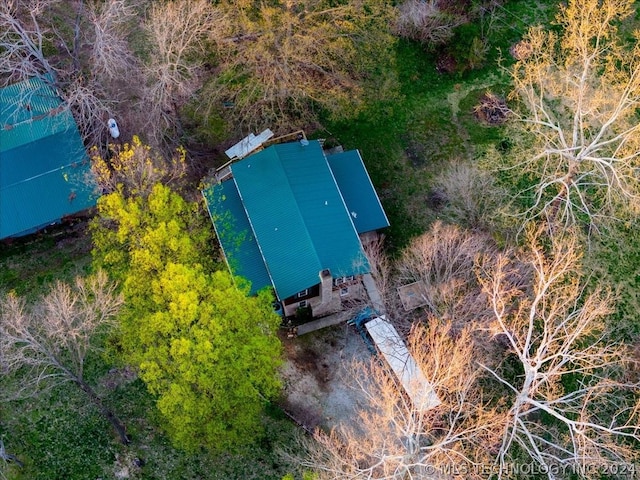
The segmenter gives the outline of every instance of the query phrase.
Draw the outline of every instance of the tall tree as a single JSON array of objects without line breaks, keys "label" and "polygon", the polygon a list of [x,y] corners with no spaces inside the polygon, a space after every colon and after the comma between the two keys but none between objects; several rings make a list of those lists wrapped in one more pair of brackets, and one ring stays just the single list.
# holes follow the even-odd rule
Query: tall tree
[{"label": "tall tree", "polygon": [[225,271],[214,272],[210,227],[204,224],[205,216],[197,211],[197,205],[189,203],[165,186],[156,185],[149,196],[125,198],[119,191],[103,197],[98,204],[100,218],[93,227],[96,263],[103,266],[122,282],[126,305],[122,316],[119,337],[125,360],[136,365],[149,390],[157,396],[157,406],[176,445],[189,449],[204,446],[213,450],[222,450],[253,441],[260,430],[260,417],[264,403],[279,391],[277,369],[280,362],[281,347],[276,334],[281,318],[272,309],[272,296],[268,291],[251,298],[242,279],[234,279]]},{"label": "tall tree", "polygon": [[420,297],[432,315],[440,319],[462,324],[486,318],[487,310],[486,305],[480,295],[480,289],[474,271],[474,267],[477,257],[481,254],[489,255],[495,248],[489,238],[481,233],[465,230],[452,225],[447,225],[438,221],[433,224],[430,231],[412,240],[396,263],[396,276],[400,286],[417,282]]},{"label": "tall tree", "polygon": [[459,13],[447,11],[446,7],[452,2],[443,2],[439,0],[405,0],[398,5],[398,17],[394,27],[398,35],[418,41],[431,48],[445,43],[452,39],[456,27],[468,21],[466,17]]},{"label": "tall tree", "polygon": [[280,385],[276,370],[279,364],[280,345],[275,335],[281,320],[272,307],[273,297],[267,292],[255,297],[248,297],[248,290],[237,288],[228,272],[219,271],[207,276],[201,268],[169,263],[160,276],[151,282],[152,311],[135,311],[136,324],[126,322],[123,335],[137,338],[139,344],[129,357],[140,366],[140,374],[151,392],[158,395],[158,408],[166,420],[169,432],[177,445],[187,448],[194,448],[203,445],[219,451],[250,443],[260,434],[260,419],[265,401],[278,393]]},{"label": "tall tree", "polygon": [[[390,59],[389,52],[395,41],[389,32],[389,24],[394,12],[388,2],[381,0],[281,0],[273,2],[243,1],[222,1],[221,6],[227,11],[230,29],[220,49],[220,74],[212,80],[205,91],[204,103],[211,107],[211,100],[227,106],[226,112],[231,121],[249,129],[265,127],[290,131],[293,126],[317,120],[312,108],[321,107],[334,114],[341,115],[358,104],[363,95],[363,83],[368,71]],[[375,85],[379,90],[383,85]]]},{"label": "tall tree", "polygon": [[518,60],[512,70],[515,97],[520,101],[517,109],[519,118],[532,139],[530,150],[517,155],[517,164],[535,179],[535,185],[525,193],[533,198],[527,217],[541,217],[566,225],[584,221],[597,226],[597,221],[612,214],[621,201],[635,210],[640,204],[637,170],[640,165],[640,119],[638,115],[640,104],[640,44],[637,40],[625,43],[618,33],[617,25],[635,11],[634,0],[570,0],[566,6],[560,6],[557,21],[560,27],[559,33],[538,27],[532,28],[514,50]]},{"label": "tall tree", "polygon": [[201,87],[202,67],[208,47],[221,37],[228,28],[225,17],[221,9],[206,0],[172,0],[165,2],[152,2],[142,26],[148,38],[153,54],[148,56],[143,68],[143,75],[146,81],[143,90],[143,98],[151,131],[158,135],[164,135],[167,128],[177,129],[178,109]]},{"label": "tall tree", "polygon": [[108,326],[113,326],[113,321],[122,304],[122,297],[115,292],[115,286],[108,282],[106,274],[100,272],[89,279],[77,277],[74,286],[59,282],[33,306],[27,305],[24,300],[11,293],[0,299],[0,366],[4,372],[16,372],[19,376],[17,389],[6,389],[2,393],[5,397],[18,398],[35,394],[40,388],[70,381],[84,391],[101,412],[112,424],[124,444],[128,443],[124,425],[106,405],[84,378],[84,365],[88,354],[97,348],[91,337]]},{"label": "tall tree", "polygon": [[624,377],[630,356],[628,347],[609,336],[604,320],[611,312],[612,296],[604,289],[587,292],[580,274],[580,255],[575,237],[552,240],[548,249],[543,248],[539,236],[530,232],[528,239],[529,251],[510,258],[504,254],[480,268],[480,280],[493,313],[490,331],[507,345],[512,363],[516,362],[522,374],[514,379],[502,368],[485,367],[490,374],[510,391],[508,421],[504,427],[496,462],[504,472],[519,455],[525,455],[541,469],[553,472],[555,468],[564,468],[562,477],[569,477],[573,470],[581,477],[590,478],[592,472],[579,470],[581,466],[630,464],[639,458],[633,444],[640,439],[640,397],[637,382]]}]

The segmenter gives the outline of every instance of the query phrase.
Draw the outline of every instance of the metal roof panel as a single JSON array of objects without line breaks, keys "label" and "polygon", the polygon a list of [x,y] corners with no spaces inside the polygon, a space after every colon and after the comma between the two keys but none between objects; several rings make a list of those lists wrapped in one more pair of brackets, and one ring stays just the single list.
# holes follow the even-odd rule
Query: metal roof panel
[{"label": "metal roof panel", "polygon": [[326,158],[334,175],[354,224],[359,234],[380,229],[390,225],[386,215],[366,169],[360,154],[356,149],[331,155]]},{"label": "metal roof panel", "polygon": [[263,288],[272,285],[271,281],[235,184],[232,180],[217,184],[206,189],[202,192],[219,240],[225,255],[226,260],[233,275],[245,278],[251,282],[251,294],[255,294]]},{"label": "metal roof panel", "polygon": [[304,147],[298,142],[276,145],[276,150],[288,179],[293,194],[323,269],[329,269],[334,277],[354,275],[368,272],[368,264],[359,239],[342,197],[319,142],[312,141]]},{"label": "metal roof panel", "polygon": [[90,174],[89,162],[85,162],[74,166],[66,166],[35,177],[25,182],[16,183],[0,189],[0,238],[19,236],[57,222],[66,215],[70,215],[94,206],[96,202],[96,196],[92,188],[86,182],[86,176]]},{"label": "metal roof panel", "polygon": [[257,153],[231,166],[234,179],[248,218],[254,232],[278,297],[284,299],[308,287],[319,283],[319,273],[322,268],[304,221],[275,148],[272,147]]},{"label": "metal roof panel", "polygon": [[34,78],[0,89],[0,238],[23,235],[60,220],[63,216],[75,213],[95,205],[96,198],[91,177],[90,163],[71,113],[63,108],[62,101],[44,79]]},{"label": "metal roof panel", "polygon": [[88,161],[84,147],[74,126],[72,126],[60,132],[42,138],[37,141],[26,142],[19,146],[3,152],[0,156],[0,189],[13,184],[28,181],[33,178],[61,168]]},{"label": "metal roof panel", "polygon": [[57,95],[52,87],[47,84],[45,80],[38,78],[33,78],[0,89],[0,134],[2,138],[0,145],[0,151],[3,152],[63,131],[75,126],[72,116],[64,107],[62,101]]}]

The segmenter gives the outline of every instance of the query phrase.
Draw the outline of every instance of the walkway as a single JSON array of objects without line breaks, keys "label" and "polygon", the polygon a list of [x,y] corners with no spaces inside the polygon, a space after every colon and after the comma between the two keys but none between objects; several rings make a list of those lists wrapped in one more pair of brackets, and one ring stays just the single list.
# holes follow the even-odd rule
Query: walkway
[{"label": "walkway", "polygon": [[343,311],[335,314],[326,316],[319,319],[302,324],[297,327],[297,335],[299,336],[328,327],[344,323],[352,316],[352,312],[348,311]]}]

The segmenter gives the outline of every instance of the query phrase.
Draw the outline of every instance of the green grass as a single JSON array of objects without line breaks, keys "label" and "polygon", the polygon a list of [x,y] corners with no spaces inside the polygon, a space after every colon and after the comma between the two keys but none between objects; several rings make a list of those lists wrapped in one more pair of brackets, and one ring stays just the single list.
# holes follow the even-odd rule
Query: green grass
[{"label": "green grass", "polygon": [[615,313],[608,318],[608,328],[613,338],[628,341],[637,340],[640,330],[640,322],[638,312],[640,312],[640,298],[637,294],[640,290],[640,243],[638,233],[640,226],[640,221],[636,218],[630,221],[615,223],[601,235],[594,235],[585,256],[585,271],[591,274],[589,278],[592,288],[610,287],[615,298]]},{"label": "green grass", "polygon": [[509,61],[508,49],[526,30],[527,24],[548,21],[554,11],[548,5],[554,2],[532,2],[525,0],[513,0],[494,12],[493,19],[485,18],[482,25],[467,30],[475,35],[479,32],[486,35],[489,45],[484,67],[478,70],[451,74],[439,73],[436,68],[436,53],[426,53],[420,45],[406,41],[399,41],[396,54],[396,73],[399,84],[399,98],[373,100],[356,118],[335,122],[325,121],[326,130],[317,135],[327,137],[349,148],[357,148],[361,150],[365,162],[391,222],[387,235],[391,250],[398,251],[413,237],[425,231],[439,214],[428,207],[431,180],[453,159],[467,159],[473,162],[488,146],[500,144],[504,138],[503,128],[480,124],[473,115],[473,108],[482,94],[488,89],[505,97],[509,90],[509,77],[502,67]]},{"label": "green grass", "polygon": [[6,291],[14,290],[18,294],[31,298],[45,292],[45,287],[55,280],[70,281],[77,275],[83,275],[89,272],[91,260],[91,241],[86,229],[86,222],[80,222],[70,226],[58,226],[52,227],[43,232],[14,240],[0,243],[0,289]]},{"label": "green grass", "polygon": [[[0,412],[0,435],[4,436],[7,449],[25,464],[22,469],[11,467],[9,480],[84,480],[90,478],[114,478],[115,471],[124,467],[129,468],[130,478],[143,479],[268,479],[279,479],[293,469],[276,454],[276,449],[292,442],[295,435],[295,427],[273,407],[264,418],[268,436],[255,444],[232,454],[213,456],[204,451],[187,454],[174,448],[157,424],[154,402],[141,381],[137,380],[106,392],[106,401],[125,423],[132,442],[127,448],[117,442],[110,426],[93,405],[87,402],[83,393],[72,385],[67,384],[27,401],[3,403]],[[134,466],[133,459],[140,459],[145,463],[140,467]]]}]

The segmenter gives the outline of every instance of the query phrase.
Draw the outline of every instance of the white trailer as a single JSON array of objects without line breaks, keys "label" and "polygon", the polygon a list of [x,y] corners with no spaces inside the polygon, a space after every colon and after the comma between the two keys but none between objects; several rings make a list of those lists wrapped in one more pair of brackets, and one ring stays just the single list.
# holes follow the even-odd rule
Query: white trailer
[{"label": "white trailer", "polygon": [[386,319],[384,315],[365,322],[364,326],[378,349],[389,365],[411,400],[415,409],[419,411],[424,411],[434,408],[441,403],[432,386],[427,380],[396,330]]}]

